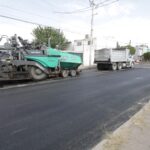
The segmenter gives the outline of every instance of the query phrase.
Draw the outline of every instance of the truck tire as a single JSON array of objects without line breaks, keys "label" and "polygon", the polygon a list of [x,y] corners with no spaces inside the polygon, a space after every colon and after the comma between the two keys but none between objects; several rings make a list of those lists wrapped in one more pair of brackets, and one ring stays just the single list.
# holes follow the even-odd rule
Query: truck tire
[{"label": "truck tire", "polygon": [[111,68],[113,71],[117,70],[117,63],[112,63]]},{"label": "truck tire", "polygon": [[117,65],[117,69],[120,70],[122,69],[122,63],[118,63]]},{"label": "truck tire", "polygon": [[69,73],[69,71],[67,70],[62,70],[61,73],[61,77],[66,78],[68,77]]},{"label": "truck tire", "polygon": [[47,74],[43,72],[40,68],[33,66],[30,68],[30,74],[33,80],[38,80],[36,81],[40,80],[43,80],[47,78]]},{"label": "truck tire", "polygon": [[71,77],[75,77],[77,74],[76,70],[70,70],[70,73]]},{"label": "truck tire", "polygon": [[102,64],[97,63],[99,64],[97,64],[97,69],[100,70],[104,69],[103,68]]},{"label": "truck tire", "polygon": [[134,68],[134,63],[132,62],[131,61],[130,68]]}]

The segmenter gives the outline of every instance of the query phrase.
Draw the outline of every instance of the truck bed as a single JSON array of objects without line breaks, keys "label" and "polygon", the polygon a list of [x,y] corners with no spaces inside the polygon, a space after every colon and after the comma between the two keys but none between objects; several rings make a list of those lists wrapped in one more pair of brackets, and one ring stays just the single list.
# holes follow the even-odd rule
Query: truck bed
[{"label": "truck bed", "polygon": [[101,49],[99,50],[95,50],[95,62],[126,62],[128,60],[129,50],[127,49]]}]

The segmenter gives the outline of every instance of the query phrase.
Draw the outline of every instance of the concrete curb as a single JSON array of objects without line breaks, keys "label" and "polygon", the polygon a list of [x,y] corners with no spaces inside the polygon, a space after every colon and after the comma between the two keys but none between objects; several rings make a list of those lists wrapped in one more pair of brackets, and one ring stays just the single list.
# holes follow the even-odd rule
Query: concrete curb
[{"label": "concrete curb", "polygon": [[[130,139],[128,138],[132,135],[130,135],[135,128],[138,128],[138,130],[141,130],[145,117],[145,116],[150,114],[150,112],[147,110],[150,109],[150,102],[148,102],[143,108],[132,117],[126,122],[117,129],[111,134],[106,137],[107,138],[103,140],[93,148],[91,149],[94,150],[124,150],[123,145],[124,147],[124,142],[127,148],[128,147],[128,143],[130,142],[126,142]],[[134,143],[136,145],[137,145],[135,141],[134,140],[137,136],[138,139],[140,136],[136,135],[136,137],[131,139],[130,143]],[[142,145],[144,144],[146,143],[142,143]],[[125,150],[129,150],[127,149],[125,148]],[[132,141],[133,139],[133,142]]]},{"label": "concrete curb", "polygon": [[77,69],[81,70],[85,70],[96,69],[96,65],[91,65],[93,66],[81,66]]},{"label": "concrete curb", "polygon": [[52,84],[60,82],[67,81],[79,78],[78,75],[77,77],[71,78],[72,77],[64,78],[60,79],[60,78],[52,80],[53,79],[48,79],[43,81],[33,82],[20,84],[5,86],[7,87],[3,87],[1,88],[0,86],[0,90],[3,90],[16,88],[20,88],[23,87],[21,88],[31,86],[38,86],[39,85],[50,84],[48,83]]}]

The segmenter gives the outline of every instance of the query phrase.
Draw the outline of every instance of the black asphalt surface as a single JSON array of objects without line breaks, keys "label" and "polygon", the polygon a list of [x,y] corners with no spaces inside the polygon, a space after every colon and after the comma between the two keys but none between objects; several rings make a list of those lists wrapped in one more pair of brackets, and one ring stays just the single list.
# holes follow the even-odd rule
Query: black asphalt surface
[{"label": "black asphalt surface", "polygon": [[85,71],[79,77],[65,80],[61,80],[57,82],[39,84],[25,87],[6,89],[0,89],[0,150],[86,150],[90,149],[101,140],[106,132],[114,130],[127,120],[142,107],[142,105],[150,99],[150,68],[142,68],[112,72],[99,72],[95,70]]}]

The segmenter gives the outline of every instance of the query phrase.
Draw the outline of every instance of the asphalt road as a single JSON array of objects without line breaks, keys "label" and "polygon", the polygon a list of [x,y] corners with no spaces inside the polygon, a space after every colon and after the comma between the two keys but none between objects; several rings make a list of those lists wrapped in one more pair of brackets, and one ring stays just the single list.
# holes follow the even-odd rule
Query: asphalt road
[{"label": "asphalt road", "polygon": [[112,72],[97,72],[96,70],[84,71],[80,77],[49,83],[37,84],[25,87],[6,89],[0,89],[0,150],[87,150],[91,148],[101,140],[106,132],[115,130],[119,126],[126,121],[136,112],[141,108],[143,104],[150,99],[150,68],[141,68],[143,67],[131,70]]}]

